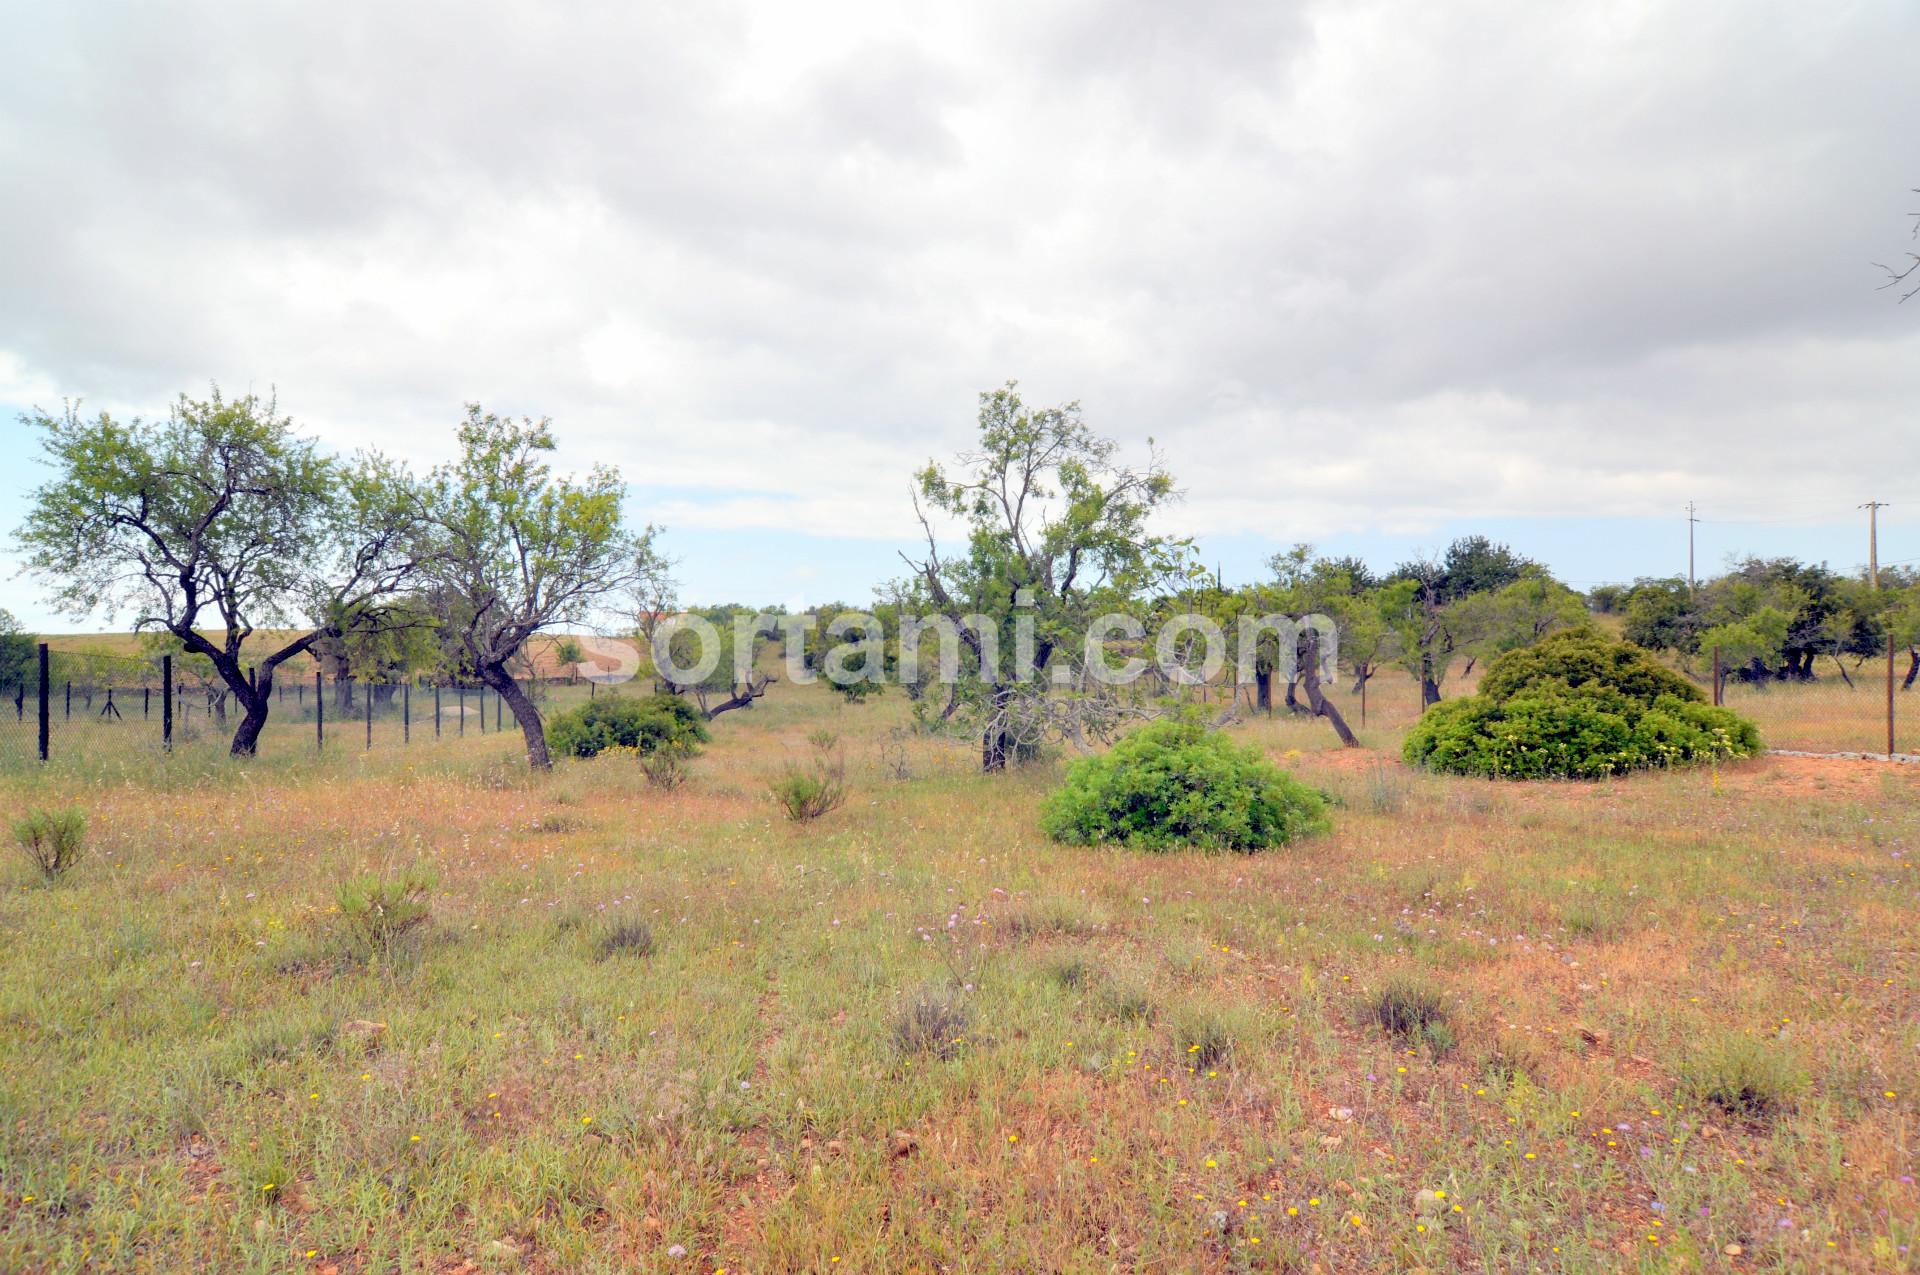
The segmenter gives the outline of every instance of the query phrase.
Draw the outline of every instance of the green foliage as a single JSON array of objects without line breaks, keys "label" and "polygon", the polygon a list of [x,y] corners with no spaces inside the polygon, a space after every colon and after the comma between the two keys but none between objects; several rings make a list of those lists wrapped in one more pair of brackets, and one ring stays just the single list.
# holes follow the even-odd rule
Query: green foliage
[{"label": "green foliage", "polygon": [[1250,851],[1281,845],[1328,827],[1325,797],[1272,765],[1256,748],[1236,745],[1225,735],[1191,719],[1168,719],[1152,723],[1123,739],[1104,755],[1080,759],[1069,770],[1065,784],[1046,804],[1042,826],[1054,839],[1079,844],[1115,843],[1138,849],[1158,850],[1181,846]]},{"label": "green foliage", "polygon": [[84,852],[85,814],[77,809],[53,810],[37,809],[11,823],[11,831],[18,847],[48,883],[58,880],[78,862]]},{"label": "green foliage", "polygon": [[708,726],[696,707],[683,697],[657,693],[643,698],[602,694],[567,712],[556,715],[546,726],[550,747],[559,755],[589,758],[611,749],[627,749],[646,759],[662,751],[682,758],[693,755],[711,738]]},{"label": "green foliage", "polygon": [[9,688],[28,683],[33,673],[37,657],[33,636],[23,631],[14,616],[0,607],[0,688]]},{"label": "green foliage", "polygon": [[1397,974],[1388,978],[1368,1004],[1368,1014],[1376,1024],[1408,1045],[1425,1045],[1435,1056],[1451,1051],[1457,1040],[1441,994],[1425,981]]},{"label": "green foliage", "polygon": [[647,957],[653,953],[655,942],[650,926],[642,920],[622,920],[609,926],[596,942],[596,954],[603,960],[618,956]]},{"label": "green foliage", "polygon": [[848,792],[843,777],[818,769],[812,770],[790,768],[771,784],[771,791],[792,822],[808,822],[834,810],[844,803]]},{"label": "green foliage", "polygon": [[942,1060],[952,1059],[962,1050],[971,1019],[959,993],[954,989],[929,987],[921,991],[901,1008],[894,1021],[893,1032],[895,1046],[902,1054],[930,1056]]},{"label": "green foliage", "polygon": [[[554,476],[546,457],[557,448],[549,420],[503,418],[471,403],[458,430],[461,458],[432,472],[424,500],[427,529],[420,546],[421,570],[441,602],[444,639],[457,653],[457,664],[474,670],[497,689],[533,634],[583,618],[598,600],[627,589],[659,558],[652,547],[654,528],[630,531],[621,512],[626,488],[615,468],[599,464],[579,480]],[[520,695],[508,699],[527,739],[529,765],[537,769],[551,765],[537,710]]]},{"label": "green foliage", "polygon": [[1433,706],[1409,732],[1403,748],[1407,761],[1432,769],[1500,778],[1596,778],[1643,768],[1673,766],[1753,754],[1761,747],[1755,726],[1731,712],[1704,703],[1701,691],[1639,648],[1587,630],[1573,630],[1499,657],[1488,670],[1479,694]]},{"label": "green foliage", "polygon": [[1791,1109],[1808,1082],[1806,1073],[1781,1040],[1740,1033],[1721,1036],[1706,1043],[1684,1068],[1684,1081],[1701,1098],[1733,1116],[1764,1121]]},{"label": "green foliage", "polygon": [[812,732],[808,738],[814,753],[810,766],[805,768],[789,765],[780,778],[769,784],[773,794],[792,822],[811,822],[844,804],[849,790],[846,782],[844,761],[838,752],[838,737],[831,732],[823,729]]},{"label": "green foliage", "polygon": [[438,879],[423,865],[413,865],[392,876],[369,874],[357,876],[343,883],[336,892],[336,904],[346,927],[349,947],[357,958],[390,966],[406,953],[430,917],[431,893]]},{"label": "green foliage", "polygon": [[[1141,470],[1116,463],[1117,444],[1088,427],[1076,402],[1052,408],[1028,408],[1011,383],[979,396],[978,444],[951,468],[929,463],[915,478],[919,505],[965,523],[968,533],[964,553],[938,553],[930,523],[926,557],[911,564],[930,608],[963,631],[967,652],[955,701],[966,722],[981,729],[983,770],[996,771],[1028,752],[1032,741],[1017,738],[1013,721],[1019,689],[1039,686],[1053,658],[1071,659],[1093,616],[1118,609],[1189,563],[1190,542],[1148,531],[1153,512],[1175,495],[1172,479],[1154,455]],[[1007,659],[1022,648],[1015,635],[1022,624],[1032,624],[1031,656]],[[978,629],[991,628],[996,658],[986,661]]]},{"label": "green foliage", "polygon": [[1595,630],[1585,629],[1559,633],[1493,661],[1482,681],[1478,694],[1499,702],[1551,680],[1575,689],[1594,683],[1612,689],[1645,707],[1665,695],[1684,701],[1702,701],[1704,694],[1682,675],[1661,664],[1646,651],[1630,643],[1613,640]]},{"label": "green foliage", "polygon": [[[271,709],[271,672],[315,641],[316,629],[267,639],[264,631],[310,618],[330,627],[342,616],[375,613],[414,570],[407,544],[417,526],[419,491],[404,469],[373,454],[341,463],[298,434],[271,397],[224,398],[216,386],[205,401],[181,396],[165,422],[82,418],[72,402],[59,417],[41,413],[22,419],[41,430],[52,479],[34,491],[32,511],[18,534],[29,569],[50,584],[55,605],[74,615],[131,607],[137,629],[170,632],[187,652],[206,659],[223,687],[247,708],[231,751],[249,756]],[[259,670],[258,691],[247,668]]]}]

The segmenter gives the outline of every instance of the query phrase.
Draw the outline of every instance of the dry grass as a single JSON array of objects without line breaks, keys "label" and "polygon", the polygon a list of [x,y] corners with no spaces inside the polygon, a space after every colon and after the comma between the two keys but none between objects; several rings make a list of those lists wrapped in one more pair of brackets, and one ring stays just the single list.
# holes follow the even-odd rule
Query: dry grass
[{"label": "dry grass", "polygon": [[[512,732],[314,756],[291,736],[242,768],[205,746],[169,758],[104,742],[47,768],[0,767],[0,815],[71,804],[88,812],[91,853],[59,891],[30,887],[24,869],[0,891],[0,1269],[848,1271],[1904,1269],[1916,1238],[1920,773],[1885,765],[1773,759],[1606,784],[1501,786],[1403,773],[1375,709],[1360,754],[1329,751],[1326,728],[1284,719],[1246,725],[1245,734],[1342,799],[1331,834],[1270,855],[1136,855],[1053,846],[1035,828],[1052,768],[981,778],[964,747],[888,735],[906,716],[898,698],[850,708],[817,689],[788,688],[726,719],[682,787],[655,789],[629,760],[599,759],[531,778],[515,765]],[[417,957],[398,965],[352,961],[335,901],[341,882],[419,864],[439,881]],[[1760,1041],[1753,1070],[1789,1059],[1794,1101],[1739,1119],[1703,1097],[1701,1042]],[[841,737],[851,798],[816,823],[789,825],[767,788],[821,727]],[[1378,1025],[1380,989],[1411,984],[1443,997],[1451,1047],[1432,1049]],[[645,959],[602,959],[602,936],[644,924]]]}]

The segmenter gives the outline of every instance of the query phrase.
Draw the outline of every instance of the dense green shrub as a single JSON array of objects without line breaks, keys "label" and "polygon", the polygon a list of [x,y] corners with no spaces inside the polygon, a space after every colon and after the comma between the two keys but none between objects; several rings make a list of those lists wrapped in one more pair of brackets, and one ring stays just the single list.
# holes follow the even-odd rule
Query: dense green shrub
[{"label": "dense green shrub", "polygon": [[1114,843],[1145,850],[1184,846],[1252,851],[1285,843],[1328,827],[1325,796],[1275,767],[1255,748],[1236,745],[1223,734],[1192,720],[1157,721],[1121,740],[1110,752],[1073,763],[1064,786],[1050,798],[1043,815],[1045,831],[1058,840],[1083,844]]},{"label": "dense green shrub", "polygon": [[1403,750],[1407,761],[1436,770],[1503,778],[1596,778],[1643,768],[1675,766],[1753,754],[1761,747],[1755,726],[1732,712],[1706,704],[1700,690],[1642,649],[1586,629],[1553,635],[1534,645],[1502,655],[1489,667],[1478,694],[1433,706],[1408,734]]},{"label": "dense green shrub", "polygon": [[609,694],[596,697],[569,711],[557,715],[547,724],[548,745],[557,754],[590,758],[610,749],[629,749],[644,757],[665,750],[685,756],[693,754],[711,735],[699,709],[682,696],[661,693],[641,698]]}]

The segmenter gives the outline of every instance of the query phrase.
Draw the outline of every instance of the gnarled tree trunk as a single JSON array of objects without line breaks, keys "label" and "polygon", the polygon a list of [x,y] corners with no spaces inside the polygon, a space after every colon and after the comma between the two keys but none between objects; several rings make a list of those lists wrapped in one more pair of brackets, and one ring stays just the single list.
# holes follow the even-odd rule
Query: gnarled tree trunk
[{"label": "gnarled tree trunk", "polygon": [[491,664],[479,669],[481,680],[498,694],[512,712],[523,733],[528,761],[534,769],[551,769],[552,763],[544,733],[543,721],[537,708],[502,664]]},{"label": "gnarled tree trunk", "polygon": [[1340,712],[1323,694],[1319,677],[1319,636],[1310,631],[1307,636],[1304,674],[1303,679],[1308,702],[1314,715],[1327,718],[1345,747],[1358,747],[1358,741]]}]

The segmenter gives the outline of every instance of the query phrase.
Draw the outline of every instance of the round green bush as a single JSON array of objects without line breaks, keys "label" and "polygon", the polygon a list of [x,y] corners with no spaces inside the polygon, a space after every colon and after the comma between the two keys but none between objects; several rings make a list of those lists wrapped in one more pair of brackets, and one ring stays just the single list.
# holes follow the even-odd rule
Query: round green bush
[{"label": "round green bush", "polygon": [[1064,786],[1049,799],[1043,814],[1043,827],[1056,840],[1080,844],[1113,843],[1137,849],[1160,850],[1182,846],[1249,851],[1280,845],[1328,827],[1325,796],[1272,765],[1257,748],[1236,745],[1222,733],[1192,720],[1158,720],[1120,740],[1107,754],[1080,759],[1070,766]]},{"label": "round green bush", "polygon": [[681,696],[661,693],[641,698],[613,694],[601,695],[550,720],[547,727],[548,744],[556,754],[590,758],[610,749],[623,748],[647,756],[666,749],[690,755],[711,737],[704,718],[697,708]]},{"label": "round green bush", "polygon": [[1570,630],[1499,657],[1490,665],[1477,694],[1432,706],[1408,734],[1402,751],[1409,762],[1434,770],[1501,778],[1598,778],[1644,768],[1679,766],[1754,754],[1762,747],[1754,724],[1726,709],[1710,706],[1699,689],[1643,649],[1590,630]]}]

